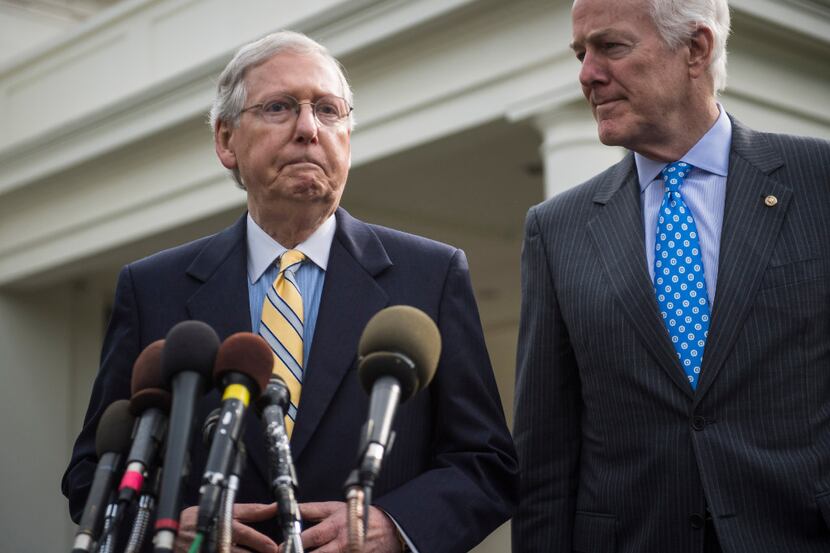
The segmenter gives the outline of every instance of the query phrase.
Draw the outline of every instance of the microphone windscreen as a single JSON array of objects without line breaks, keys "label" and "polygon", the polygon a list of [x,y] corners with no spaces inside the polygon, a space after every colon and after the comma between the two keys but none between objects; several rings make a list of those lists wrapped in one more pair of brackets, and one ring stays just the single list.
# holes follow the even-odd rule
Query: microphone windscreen
[{"label": "microphone windscreen", "polygon": [[[436,370],[441,350],[441,338],[439,330],[431,318],[421,310],[408,305],[396,305],[384,309],[375,314],[368,322],[361,336],[358,347],[358,353],[361,358],[372,354],[390,352],[404,355],[414,363],[417,380],[413,393],[425,387],[431,380]],[[361,374],[361,379],[367,384],[367,378]],[[379,375],[373,375],[371,379],[376,379]]]},{"label": "microphone windscreen", "polygon": [[138,356],[133,366],[133,370],[131,378],[131,395],[133,396],[140,391],[149,388],[162,388],[164,384],[161,371],[162,360],[162,352],[165,341],[163,340],[157,340],[148,345]]},{"label": "microphone windscreen", "polygon": [[96,452],[99,458],[107,452],[126,454],[130,446],[132,432],[135,420],[129,409],[129,400],[124,399],[113,402],[106,408],[99,421],[96,433]]},{"label": "microphone windscreen", "polygon": [[230,336],[222,343],[217,354],[213,376],[216,383],[220,386],[224,376],[229,373],[240,373],[244,374],[254,381],[259,388],[253,394],[258,395],[260,391],[264,390],[273,371],[274,357],[271,348],[263,338],[250,332],[239,332]]},{"label": "microphone windscreen", "polygon": [[168,388],[172,383],[173,377],[182,372],[194,372],[200,374],[205,379],[209,379],[219,346],[219,339],[215,331],[205,322],[190,320],[178,323],[167,334],[162,354],[162,377]]},{"label": "microphone windscreen", "polygon": [[145,411],[151,408],[156,408],[165,414],[169,414],[172,398],[171,393],[164,389],[160,388],[145,388],[133,394],[130,400],[130,410],[133,415],[137,417],[141,416]]}]

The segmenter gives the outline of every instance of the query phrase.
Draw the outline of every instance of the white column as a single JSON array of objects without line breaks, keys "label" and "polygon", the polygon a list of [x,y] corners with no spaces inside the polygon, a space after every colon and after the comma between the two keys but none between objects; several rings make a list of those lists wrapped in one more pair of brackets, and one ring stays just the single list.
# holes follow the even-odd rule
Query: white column
[{"label": "white column", "polygon": [[535,115],[532,119],[534,126],[541,132],[543,139],[540,150],[544,166],[545,182],[545,197],[549,198],[588,179],[620,160],[626,151],[622,148],[604,146],[597,137],[596,124],[589,109],[583,102],[572,103]]}]

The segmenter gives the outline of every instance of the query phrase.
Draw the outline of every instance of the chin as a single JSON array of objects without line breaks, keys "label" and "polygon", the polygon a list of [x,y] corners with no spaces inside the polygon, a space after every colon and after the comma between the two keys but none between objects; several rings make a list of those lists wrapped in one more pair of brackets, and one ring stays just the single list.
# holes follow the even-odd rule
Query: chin
[{"label": "chin", "polygon": [[624,136],[616,126],[608,124],[608,122],[598,124],[598,136],[601,143],[607,146],[621,146],[625,144]]}]

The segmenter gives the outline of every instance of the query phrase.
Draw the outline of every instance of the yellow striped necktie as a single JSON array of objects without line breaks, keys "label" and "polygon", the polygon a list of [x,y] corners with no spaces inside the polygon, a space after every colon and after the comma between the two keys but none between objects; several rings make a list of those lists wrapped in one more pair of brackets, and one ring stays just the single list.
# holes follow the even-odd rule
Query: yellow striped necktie
[{"label": "yellow striped necktie", "polygon": [[280,258],[279,272],[267,294],[263,304],[259,333],[267,341],[274,353],[274,362],[273,373],[284,380],[290,392],[290,404],[285,420],[287,435],[292,435],[301,393],[304,360],[303,355],[303,340],[304,314],[302,298],[294,273],[306,258],[304,254],[296,250],[287,250]]}]

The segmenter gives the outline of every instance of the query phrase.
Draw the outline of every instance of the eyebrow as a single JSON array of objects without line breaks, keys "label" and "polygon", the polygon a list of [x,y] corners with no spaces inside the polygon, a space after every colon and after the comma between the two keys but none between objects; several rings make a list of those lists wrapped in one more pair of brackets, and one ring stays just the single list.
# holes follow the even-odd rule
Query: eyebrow
[{"label": "eyebrow", "polygon": [[584,40],[578,41],[572,41],[569,45],[570,49],[574,50],[586,43],[595,43],[602,40],[607,34],[619,34],[624,38],[630,40],[635,40],[631,33],[621,29],[607,28],[602,29],[596,30],[589,33]]}]

